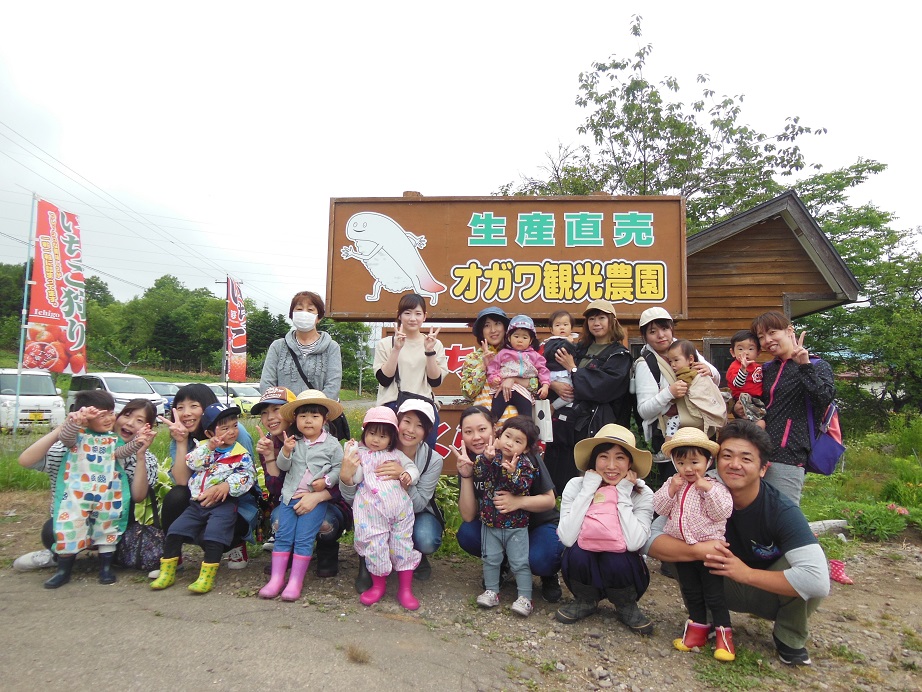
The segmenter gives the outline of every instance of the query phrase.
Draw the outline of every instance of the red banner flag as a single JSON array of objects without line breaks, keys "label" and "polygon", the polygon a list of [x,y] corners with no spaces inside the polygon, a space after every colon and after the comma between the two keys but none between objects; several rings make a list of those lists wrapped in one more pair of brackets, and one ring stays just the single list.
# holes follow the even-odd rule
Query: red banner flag
[{"label": "red banner flag", "polygon": [[76,215],[63,211],[46,201],[39,199],[28,318],[28,332],[22,366],[62,373],[82,374],[86,371],[84,281],[79,222]]},{"label": "red banner flag", "polygon": [[227,276],[227,327],[225,356],[229,381],[244,382],[246,378],[246,311],[241,290],[238,282]]}]

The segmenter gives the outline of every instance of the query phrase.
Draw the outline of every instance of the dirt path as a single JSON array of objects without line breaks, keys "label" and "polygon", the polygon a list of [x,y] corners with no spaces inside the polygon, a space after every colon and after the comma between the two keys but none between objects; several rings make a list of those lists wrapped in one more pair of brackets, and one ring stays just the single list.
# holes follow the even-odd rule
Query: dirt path
[{"label": "dirt path", "polygon": [[[341,573],[337,578],[320,580],[310,574],[300,604],[259,601],[254,594],[264,583],[268,554],[255,555],[246,569],[232,572],[222,566],[216,591],[204,597],[191,596],[184,587],[193,580],[201,553],[192,547],[187,552],[189,567],[170,591],[153,593],[142,574],[121,571],[118,584],[106,588],[95,583],[95,559],[80,559],[72,583],[52,593],[40,587],[50,572],[18,573],[10,568],[13,558],[36,547],[39,528],[48,510],[45,492],[0,492],[0,626],[5,635],[0,657],[4,689],[24,689],[57,684],[65,676],[71,689],[89,689],[113,681],[102,672],[113,667],[103,661],[122,662],[117,684],[133,689],[154,689],[166,684],[178,689],[218,684],[231,690],[269,683],[276,689],[304,688],[305,679],[280,670],[271,652],[278,651],[289,668],[296,659],[313,688],[450,690],[699,689],[745,689],[746,685],[779,690],[922,690],[922,548],[915,542],[868,545],[846,566],[855,586],[832,585],[832,593],[812,621],[812,667],[792,670],[776,662],[768,623],[737,614],[733,625],[739,656],[734,664],[718,664],[706,654],[681,654],[671,647],[684,619],[677,585],[659,574],[654,560],[652,586],[640,604],[658,625],[651,638],[638,638],[619,625],[609,604],[599,614],[569,627],[553,621],[554,606],[536,598],[533,616],[522,620],[509,611],[515,589],[504,588],[501,608],[488,612],[475,607],[481,576],[479,561],[461,558],[434,559],[433,580],[416,586],[422,609],[411,615],[395,603],[392,583],[383,602],[371,608],[362,607],[352,587],[357,561],[350,547],[341,547]],[[106,632],[107,647],[102,658],[89,655],[86,671],[75,671],[65,654],[95,632]]]}]

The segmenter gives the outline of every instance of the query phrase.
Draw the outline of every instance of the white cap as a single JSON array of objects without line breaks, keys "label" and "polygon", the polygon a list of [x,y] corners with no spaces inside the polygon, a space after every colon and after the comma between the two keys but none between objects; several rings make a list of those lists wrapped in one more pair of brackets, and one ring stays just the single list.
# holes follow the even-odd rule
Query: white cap
[{"label": "white cap", "polygon": [[398,414],[414,411],[419,413],[425,416],[431,425],[435,425],[435,415],[432,404],[427,401],[420,399],[411,398],[406,400],[398,409]]}]

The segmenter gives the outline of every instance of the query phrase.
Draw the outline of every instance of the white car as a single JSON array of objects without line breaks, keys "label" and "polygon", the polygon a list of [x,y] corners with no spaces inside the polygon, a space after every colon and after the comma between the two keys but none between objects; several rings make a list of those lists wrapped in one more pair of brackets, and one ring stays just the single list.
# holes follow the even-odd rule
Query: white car
[{"label": "white car", "polygon": [[102,389],[109,392],[115,400],[115,411],[117,415],[130,400],[137,398],[148,398],[156,408],[158,417],[164,415],[164,399],[156,392],[145,378],[125,373],[93,373],[72,377],[71,386],[67,396],[66,407],[68,411],[73,409],[76,394],[80,391]]},{"label": "white car", "polygon": [[23,369],[20,379],[17,369],[0,369],[0,429],[5,430],[12,429],[17,419],[16,413],[17,401],[17,379],[19,392],[18,409],[18,423],[15,427],[30,427],[34,425],[46,425],[55,427],[63,423],[65,416],[65,406],[60,389],[56,388],[51,375],[45,370]]}]

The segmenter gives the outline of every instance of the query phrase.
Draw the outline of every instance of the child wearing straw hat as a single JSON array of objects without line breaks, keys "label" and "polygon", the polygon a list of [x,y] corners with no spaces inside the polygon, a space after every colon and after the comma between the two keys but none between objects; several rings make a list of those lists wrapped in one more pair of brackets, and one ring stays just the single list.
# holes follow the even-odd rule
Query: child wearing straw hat
[{"label": "child wearing straw hat", "polygon": [[[339,417],[343,411],[341,404],[325,396],[322,391],[310,389],[300,392],[295,400],[285,404],[281,409],[282,417],[290,427],[283,435],[283,444],[276,463],[280,470],[287,472],[282,488],[279,523],[272,555],[272,567],[270,580],[259,592],[260,598],[274,598],[280,594],[283,601],[295,601],[300,598],[304,578],[310,562],[315,540],[326,513],[327,503],[320,491],[338,485],[343,456],[343,451],[337,439],[325,430],[324,424]],[[283,591],[284,579],[290,555],[292,564],[289,580]]]},{"label": "child wearing straw hat", "polygon": [[[724,540],[726,523],[733,510],[733,501],[729,490],[720,482],[705,475],[719,449],[719,444],[708,439],[703,431],[696,428],[685,427],[679,429],[674,436],[663,444],[662,452],[670,457],[677,473],[654,494],[654,508],[659,515],[669,517],[663,532],[690,545],[707,540]],[[733,661],[735,656],[729,611],[725,602],[723,577],[711,574],[701,561],[675,563],[678,579],[689,614],[682,637],[673,641],[675,648],[681,651],[690,651],[705,644],[710,627],[707,623],[707,610],[710,609],[717,636],[714,657],[720,661]]]}]

